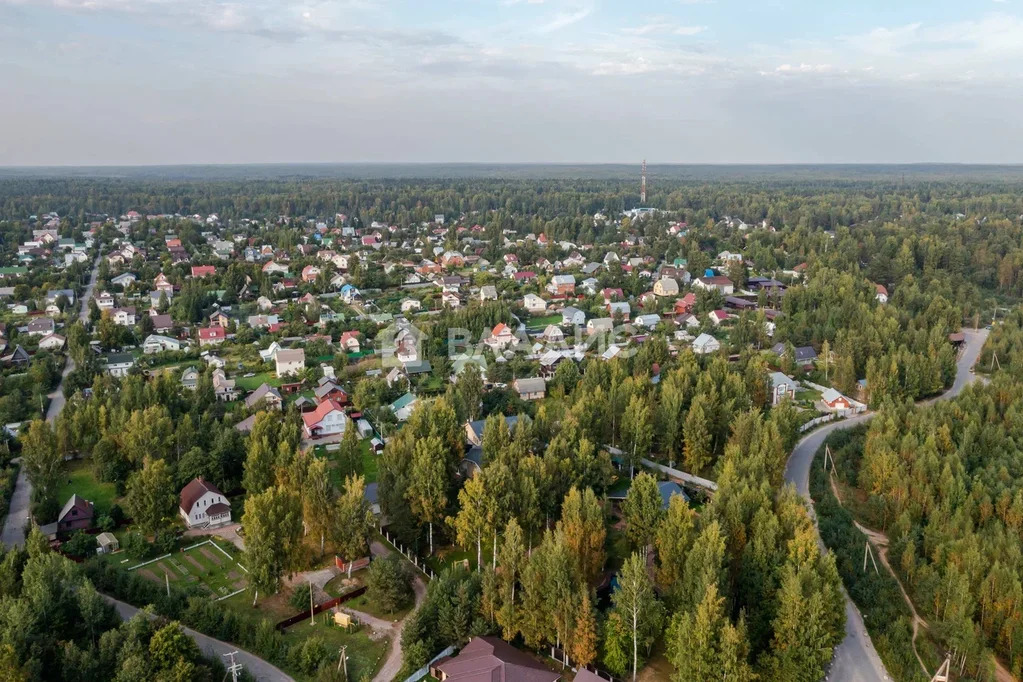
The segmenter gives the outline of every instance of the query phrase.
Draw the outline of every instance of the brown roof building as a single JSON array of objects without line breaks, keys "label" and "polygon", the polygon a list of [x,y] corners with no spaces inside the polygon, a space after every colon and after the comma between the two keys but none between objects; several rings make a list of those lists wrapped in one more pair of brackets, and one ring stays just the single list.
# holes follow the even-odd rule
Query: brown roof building
[{"label": "brown roof building", "polygon": [[440,682],[555,682],[560,679],[561,675],[550,670],[528,655],[496,637],[476,637],[469,642],[456,657],[434,664],[433,669],[440,674]]},{"label": "brown roof building", "polygon": [[197,477],[187,484],[181,491],[179,509],[181,515],[189,528],[213,526],[231,522],[230,503],[220,490],[211,483],[206,481],[201,477]]}]

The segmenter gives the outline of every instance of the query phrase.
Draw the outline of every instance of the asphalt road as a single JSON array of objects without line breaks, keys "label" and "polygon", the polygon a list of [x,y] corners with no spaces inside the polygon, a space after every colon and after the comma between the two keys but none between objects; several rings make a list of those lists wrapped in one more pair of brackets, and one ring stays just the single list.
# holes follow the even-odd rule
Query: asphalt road
[{"label": "asphalt road", "polygon": [[[846,594],[846,637],[835,650],[830,670],[827,678],[829,682],[872,682],[890,679],[870,640],[862,616]],[[868,413],[842,421],[830,423],[814,431],[797,443],[788,461],[785,474],[786,482],[794,484],[798,493],[804,497],[812,508],[808,487],[809,472],[813,457],[828,435],[837,430],[850,428],[868,421],[875,415]],[[977,359],[988,335],[986,330],[963,330],[966,336],[966,343],[957,361],[957,373],[952,387],[935,400],[946,400],[954,397],[976,378],[970,371]]]},{"label": "asphalt road", "polygon": [[[235,661],[243,666],[244,671],[259,681],[287,681],[293,679],[278,668],[267,662],[233,645],[229,644],[182,626],[182,630],[195,641],[204,654],[211,658],[218,659],[228,666],[229,660],[223,655],[235,652]],[[128,620],[141,611],[135,607],[102,594],[105,600],[114,606],[119,616],[124,620]]]},{"label": "asphalt road", "polygon": [[[32,487],[25,474],[25,469],[21,468],[17,478],[9,510],[0,535],[0,540],[6,548],[24,545],[25,527],[29,519],[29,509]],[[49,395],[50,401],[45,418],[52,423],[64,408],[65,400],[63,390],[65,377],[75,368],[74,362],[69,356],[58,387]],[[81,298],[80,320],[85,321],[88,317],[88,303],[93,293],[98,275],[99,257],[96,258],[89,280]]]}]

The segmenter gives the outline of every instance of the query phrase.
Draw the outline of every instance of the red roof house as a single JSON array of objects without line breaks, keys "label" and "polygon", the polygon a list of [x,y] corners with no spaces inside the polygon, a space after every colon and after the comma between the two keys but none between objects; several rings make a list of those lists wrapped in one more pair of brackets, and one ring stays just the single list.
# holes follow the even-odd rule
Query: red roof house
[{"label": "red roof house", "polygon": [[192,277],[201,277],[212,276],[216,274],[216,270],[215,266],[209,265],[204,266],[191,266],[191,273]]}]

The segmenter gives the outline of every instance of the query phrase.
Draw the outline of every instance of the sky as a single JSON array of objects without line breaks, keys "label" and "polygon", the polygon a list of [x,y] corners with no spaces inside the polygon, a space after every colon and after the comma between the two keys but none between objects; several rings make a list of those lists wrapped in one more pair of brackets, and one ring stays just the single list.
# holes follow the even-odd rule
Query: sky
[{"label": "sky", "polygon": [[297,162],[484,162],[655,163],[1023,163],[1023,0],[0,0],[0,166]]}]

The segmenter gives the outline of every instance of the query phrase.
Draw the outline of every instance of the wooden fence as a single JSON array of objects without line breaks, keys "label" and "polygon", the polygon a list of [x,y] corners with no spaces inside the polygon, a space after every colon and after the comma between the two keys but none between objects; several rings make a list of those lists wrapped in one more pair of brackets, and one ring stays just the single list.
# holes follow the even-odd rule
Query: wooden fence
[{"label": "wooden fence", "polygon": [[[340,597],[329,600],[320,604],[315,605],[311,612],[314,614],[318,614],[330,609],[364,594],[368,588],[364,586],[355,590]],[[311,616],[310,612],[307,610],[279,622],[275,626],[276,629],[282,632],[291,626],[303,621]]]}]

